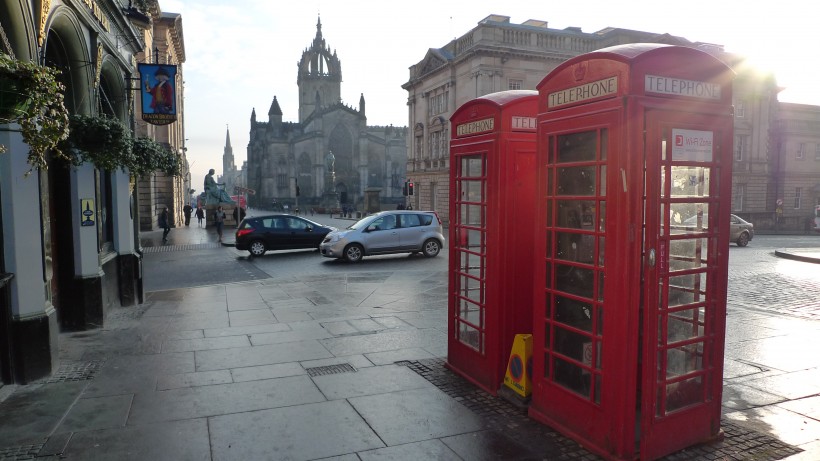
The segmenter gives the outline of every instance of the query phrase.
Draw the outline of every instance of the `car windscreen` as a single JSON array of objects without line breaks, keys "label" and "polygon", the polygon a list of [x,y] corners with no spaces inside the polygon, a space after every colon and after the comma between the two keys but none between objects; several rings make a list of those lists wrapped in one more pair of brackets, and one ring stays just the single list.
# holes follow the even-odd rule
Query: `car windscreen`
[{"label": "car windscreen", "polygon": [[366,228],[367,226],[374,218],[373,216],[370,216],[363,218],[350,226],[346,229],[352,230],[356,230]]}]

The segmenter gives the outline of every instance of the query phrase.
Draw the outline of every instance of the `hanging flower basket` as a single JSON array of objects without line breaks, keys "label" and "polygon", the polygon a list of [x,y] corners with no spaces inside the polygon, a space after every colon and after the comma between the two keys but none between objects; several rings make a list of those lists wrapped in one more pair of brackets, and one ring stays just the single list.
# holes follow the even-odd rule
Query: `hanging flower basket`
[{"label": "hanging flower basket", "polygon": [[125,170],[136,162],[132,150],[132,137],[128,128],[117,119],[101,116],[71,115],[69,126],[69,136],[61,146],[64,152],[72,152],[72,162],[76,164],[87,162],[93,163],[96,167],[110,171],[121,169]]},{"label": "hanging flower basket", "polygon": [[[47,168],[46,157],[48,153],[56,157],[65,157],[57,144],[68,136],[68,114],[63,102],[65,88],[58,79],[59,70],[42,66],[30,61],[18,60],[0,52],[0,80],[1,99],[0,106],[5,107],[7,112],[0,116],[10,118],[20,124],[23,141],[29,146],[28,161],[32,168],[27,175],[36,168]],[[5,146],[0,145],[0,152],[5,151]]]},{"label": "hanging flower basket", "polygon": [[133,175],[139,177],[147,175],[158,171],[170,176],[180,176],[180,158],[170,148],[149,138],[141,137],[133,139],[133,151],[135,163],[130,170]]},{"label": "hanging flower basket", "polygon": [[18,79],[5,75],[0,75],[0,123],[9,123],[15,121],[27,113],[32,104],[32,100],[23,93],[23,85]]}]

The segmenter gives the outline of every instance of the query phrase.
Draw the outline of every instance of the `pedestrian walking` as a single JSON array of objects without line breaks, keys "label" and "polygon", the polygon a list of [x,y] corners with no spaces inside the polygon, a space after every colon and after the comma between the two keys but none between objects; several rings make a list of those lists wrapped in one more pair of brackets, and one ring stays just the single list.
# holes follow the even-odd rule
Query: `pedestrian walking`
[{"label": "pedestrian walking", "polygon": [[190,204],[191,203],[186,203],[186,204],[183,208],[184,215],[185,221],[185,226],[189,226],[193,209]]},{"label": "pedestrian walking", "polygon": [[218,240],[221,244],[223,237],[223,230],[224,222],[226,215],[224,211],[222,206],[218,206],[218,207],[214,214],[214,222],[215,222],[218,235]]},{"label": "pedestrian walking", "polygon": [[158,223],[159,227],[163,229],[163,233],[162,242],[167,244],[167,238],[170,231],[169,215],[167,207],[164,207],[162,212],[160,214]]},{"label": "pedestrian walking", "polygon": [[202,222],[205,216],[205,214],[204,209],[200,206],[198,205],[196,212],[196,216],[198,220],[199,227],[202,227]]}]

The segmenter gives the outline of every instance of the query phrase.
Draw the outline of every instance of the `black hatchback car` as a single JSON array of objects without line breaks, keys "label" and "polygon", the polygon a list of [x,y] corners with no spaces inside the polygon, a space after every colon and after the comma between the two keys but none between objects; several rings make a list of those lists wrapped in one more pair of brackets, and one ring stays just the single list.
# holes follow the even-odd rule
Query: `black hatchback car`
[{"label": "black hatchback car", "polygon": [[327,234],[335,229],[300,217],[287,214],[272,214],[268,215],[248,217],[239,224],[236,231],[236,249],[249,251],[252,256],[262,256],[267,251],[298,249],[317,249]]}]

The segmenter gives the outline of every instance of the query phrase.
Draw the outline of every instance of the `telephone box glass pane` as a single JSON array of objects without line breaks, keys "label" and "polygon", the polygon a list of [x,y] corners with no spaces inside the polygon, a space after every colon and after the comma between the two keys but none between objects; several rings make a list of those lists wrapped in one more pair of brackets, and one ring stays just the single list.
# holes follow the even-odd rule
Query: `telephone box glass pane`
[{"label": "telephone box glass pane", "polygon": [[578,166],[574,167],[557,168],[557,186],[556,195],[571,196],[591,196],[596,195],[597,166]]},{"label": "telephone box glass pane", "polygon": [[590,303],[577,300],[563,296],[556,295],[555,300],[555,308],[554,319],[555,321],[583,331],[592,332],[592,314],[593,308]]},{"label": "telephone box glass pane", "polygon": [[462,247],[477,252],[482,252],[483,248],[483,237],[484,231],[477,229],[466,229],[462,229],[465,239]]},{"label": "telephone box glass pane", "polygon": [[588,264],[593,264],[595,251],[595,237],[592,235],[564,232],[556,232],[556,253],[555,258],[558,259]]},{"label": "telephone box glass pane", "polygon": [[682,166],[671,166],[671,184],[670,197],[703,197],[709,195],[710,168],[706,167]]},{"label": "telephone box glass pane", "polygon": [[575,229],[581,229],[595,231],[594,223],[595,219],[595,201],[591,200],[557,200],[558,213],[556,219],[555,227]]},{"label": "telephone box glass pane", "polygon": [[606,201],[599,201],[599,223],[598,232],[605,232],[606,218]]},{"label": "telephone box glass pane", "polygon": [[594,274],[593,270],[562,264],[556,264],[555,283],[555,289],[567,293],[591,299],[593,296]]},{"label": "telephone box glass pane", "polygon": [[703,307],[699,308],[689,309],[668,314],[667,324],[666,343],[673,343],[703,337],[705,333],[705,321]]},{"label": "telephone box glass pane", "polygon": [[483,343],[482,339],[483,333],[481,333],[476,329],[464,323],[459,322],[459,341],[464,344],[478,351],[483,353],[483,349],[482,347]]},{"label": "telephone box glass pane", "polygon": [[558,136],[558,150],[557,163],[596,161],[597,148],[598,142],[596,129],[591,131],[581,132]]},{"label": "telephone box glass pane", "polygon": [[462,275],[460,278],[460,285],[459,294],[465,298],[472,300],[478,303],[484,303],[483,283],[480,280],[470,277]]},{"label": "telephone box glass pane", "polygon": [[[608,139],[608,129],[601,129],[600,135],[600,139],[599,146],[600,144],[601,159],[602,161],[607,159]],[[603,189],[602,192],[603,195]]]},{"label": "telephone box glass pane", "polygon": [[460,270],[462,273],[472,275],[478,278],[483,278],[483,267],[482,256],[468,252],[461,252],[462,257]]},{"label": "telephone box glass pane", "polygon": [[590,398],[590,373],[580,366],[557,357],[554,357],[554,381],[561,386],[586,398]]},{"label": "telephone box glass pane", "polygon": [[460,198],[462,202],[470,202],[479,203],[483,202],[483,189],[482,191],[483,181],[479,180],[461,180],[461,196]]},{"label": "telephone box glass pane", "polygon": [[461,177],[483,177],[483,156],[471,156],[469,157],[462,157]]},{"label": "telephone box glass pane", "polygon": [[459,305],[459,315],[460,319],[476,327],[483,329],[483,310],[481,306],[465,299],[461,299]]},{"label": "telephone box glass pane", "polygon": [[671,307],[701,302],[705,300],[706,286],[705,273],[703,274],[692,274],[669,277],[669,285],[668,306]]},{"label": "telephone box glass pane", "polygon": [[703,399],[703,378],[700,376],[676,383],[670,384],[666,386],[666,407],[667,413],[680,409],[693,404],[701,403]]},{"label": "telephone box glass pane", "polygon": [[696,343],[674,348],[667,350],[667,377],[672,377],[679,376],[703,369],[703,351],[702,342]]},{"label": "telephone box glass pane", "polygon": [[670,262],[669,266],[672,271],[696,269],[707,267],[708,260],[707,257],[708,240],[704,238],[676,240],[670,241]]},{"label": "telephone box glass pane", "polygon": [[483,206],[479,205],[461,204],[461,220],[460,224],[481,227],[483,226]]},{"label": "telephone box glass pane", "polygon": [[701,232],[708,228],[708,216],[709,204],[701,202],[694,203],[690,202],[684,203],[670,203],[670,228],[672,236],[686,233]]},{"label": "telephone box glass pane", "polygon": [[591,367],[591,352],[588,354],[584,354],[591,345],[591,337],[556,326],[555,331],[554,351]]}]

